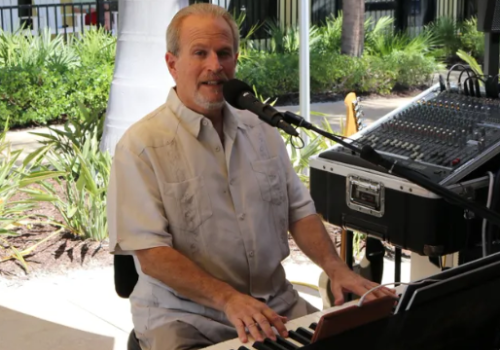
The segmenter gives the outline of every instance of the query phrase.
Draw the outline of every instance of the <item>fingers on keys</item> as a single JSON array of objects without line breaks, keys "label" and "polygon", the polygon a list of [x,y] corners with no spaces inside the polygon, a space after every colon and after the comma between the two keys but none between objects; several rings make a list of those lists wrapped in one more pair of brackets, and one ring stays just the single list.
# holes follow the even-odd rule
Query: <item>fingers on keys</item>
[{"label": "fingers on keys", "polygon": [[244,323],[241,319],[237,319],[234,323],[238,336],[238,337],[242,343],[246,343],[248,340],[247,333],[246,335],[245,327],[246,327]]},{"label": "fingers on keys", "polygon": [[248,337],[245,331],[245,327],[252,337],[257,341],[262,341],[266,338],[276,340],[276,334],[272,328],[273,326],[281,336],[287,337],[288,333],[286,328],[283,324],[287,322],[287,318],[277,315],[272,309],[267,309],[260,313],[255,313],[252,317],[248,316],[237,320],[235,324],[239,339],[244,343],[248,342]]}]

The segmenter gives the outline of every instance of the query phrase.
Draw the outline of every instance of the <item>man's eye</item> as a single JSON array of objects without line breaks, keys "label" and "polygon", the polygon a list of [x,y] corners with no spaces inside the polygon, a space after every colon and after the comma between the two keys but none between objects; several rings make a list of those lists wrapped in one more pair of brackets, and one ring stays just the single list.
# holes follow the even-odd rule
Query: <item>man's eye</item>
[{"label": "man's eye", "polygon": [[205,52],[203,51],[197,51],[196,50],[195,55],[204,56],[205,54]]}]

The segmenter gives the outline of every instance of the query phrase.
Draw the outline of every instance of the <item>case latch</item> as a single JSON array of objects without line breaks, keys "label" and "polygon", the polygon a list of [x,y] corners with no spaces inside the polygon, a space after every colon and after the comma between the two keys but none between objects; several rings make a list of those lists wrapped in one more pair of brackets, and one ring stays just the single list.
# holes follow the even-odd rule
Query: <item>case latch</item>
[{"label": "case latch", "polygon": [[385,187],[383,183],[364,178],[355,175],[351,175],[346,178],[347,182],[346,187],[346,196],[347,206],[353,210],[357,211],[377,217],[382,217],[385,210]]}]

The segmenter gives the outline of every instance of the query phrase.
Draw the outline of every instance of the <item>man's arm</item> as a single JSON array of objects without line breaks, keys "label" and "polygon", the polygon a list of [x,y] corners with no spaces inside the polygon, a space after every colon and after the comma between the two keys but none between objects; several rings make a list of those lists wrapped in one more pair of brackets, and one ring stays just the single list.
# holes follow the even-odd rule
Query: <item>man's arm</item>
[{"label": "man's arm", "polygon": [[[329,236],[323,223],[318,215],[314,214],[303,218],[291,224],[290,231],[295,241],[301,250],[315,263],[323,269],[330,279],[332,292],[335,299],[335,305],[341,305],[344,301],[343,292],[348,291],[360,296],[378,285],[352,272],[339,256],[330,237]],[[367,296],[367,300],[369,300],[387,295],[394,296],[393,292],[386,288],[381,288]]]},{"label": "man's arm", "polygon": [[264,340],[257,326],[257,324],[268,337],[275,339],[275,335],[270,326],[274,326],[283,336],[287,336],[286,328],[283,323],[287,319],[278,315],[265,304],[247,295],[240,293],[228,284],[213,277],[204,271],[188,258],[173,248],[167,247],[159,247],[135,251],[138,258],[143,272],[167,285],[183,296],[195,302],[215,309],[224,312],[230,321],[236,328],[239,337],[242,342],[247,342],[248,339],[245,332],[245,326],[256,340]]},{"label": "man's arm", "polygon": [[236,290],[229,285],[213,277],[204,271],[188,258],[173,248],[167,247],[159,247],[136,251],[142,270],[147,275],[159,280],[173,289],[178,293],[197,303],[222,311],[228,299],[237,292]]}]

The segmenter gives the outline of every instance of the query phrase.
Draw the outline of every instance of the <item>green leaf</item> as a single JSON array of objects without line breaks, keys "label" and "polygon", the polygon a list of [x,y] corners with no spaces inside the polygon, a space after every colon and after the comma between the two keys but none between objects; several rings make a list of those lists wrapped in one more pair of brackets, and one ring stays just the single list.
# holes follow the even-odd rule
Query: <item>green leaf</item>
[{"label": "green leaf", "polygon": [[28,176],[27,176],[20,181],[19,184],[20,187],[25,187],[28,185],[57,177],[66,175],[67,173],[63,171],[42,171],[40,172],[34,172]]}]

